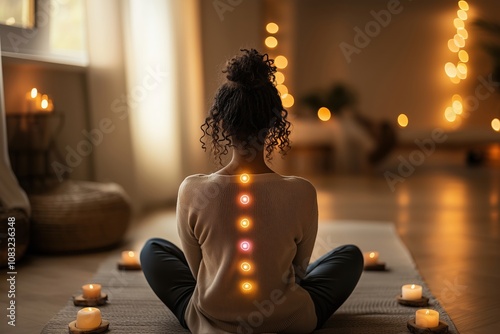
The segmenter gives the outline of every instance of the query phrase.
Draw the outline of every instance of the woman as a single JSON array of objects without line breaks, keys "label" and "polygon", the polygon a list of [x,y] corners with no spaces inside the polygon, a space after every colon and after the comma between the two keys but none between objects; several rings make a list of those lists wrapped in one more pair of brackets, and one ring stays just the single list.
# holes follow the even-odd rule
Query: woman
[{"label": "woman", "polygon": [[178,318],[181,325],[195,333],[308,333],[322,326],[350,295],[359,280],[363,266],[362,254],[356,246],[348,245],[334,249],[309,266],[317,231],[317,205],[315,188],[305,179],[278,175],[267,165],[275,148],[284,155],[289,148],[290,123],[274,83],[275,67],[272,60],[253,49],[246,50],[229,61],[225,70],[227,80],[217,91],[214,103],[204,124],[202,142],[204,149],[208,138],[215,159],[221,162],[221,156],[232,150],[232,159],[225,167],[209,175],[194,175],[186,178],[180,187],[177,205],[177,223],[184,253],[170,242],[160,239],[148,240],[141,254],[141,262],[145,276],[156,294]]}]

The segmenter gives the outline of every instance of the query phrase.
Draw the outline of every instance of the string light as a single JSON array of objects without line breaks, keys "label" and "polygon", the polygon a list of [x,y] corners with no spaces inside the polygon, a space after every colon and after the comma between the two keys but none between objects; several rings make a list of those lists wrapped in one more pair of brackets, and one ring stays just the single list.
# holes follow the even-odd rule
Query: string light
[{"label": "string light", "polygon": [[494,118],[491,122],[491,126],[494,131],[499,132],[500,132],[500,119],[496,118]]},{"label": "string light", "polygon": [[282,103],[284,107],[289,108],[293,106],[294,104],[294,98],[291,94],[287,93],[288,94],[284,94],[280,97],[282,98]]},{"label": "string light", "polygon": [[398,125],[403,128],[408,126],[409,121],[407,115],[405,114],[400,114],[397,119]]},{"label": "string light", "polygon": [[324,107],[322,107],[318,109],[317,114],[318,118],[322,121],[326,121],[330,120],[331,116],[331,112],[328,108]]},{"label": "string light", "polygon": [[465,10],[463,11],[467,11],[469,8],[469,6],[467,2],[465,1],[459,1],[458,4],[460,9]]},{"label": "string light", "polygon": [[251,247],[250,243],[248,241],[244,241],[240,243],[240,248],[244,251],[249,251]]},{"label": "string light", "polygon": [[278,41],[274,36],[270,36],[265,39],[265,45],[269,48],[274,48],[278,45]]},{"label": "string light", "polygon": [[247,262],[242,262],[240,266],[241,270],[243,270],[245,272],[249,272],[251,269],[251,265]]},{"label": "string light", "polygon": [[275,64],[277,68],[282,69],[286,68],[288,64],[288,61],[286,57],[281,55],[280,55],[275,58]]},{"label": "string light", "polygon": [[278,32],[279,31],[279,27],[276,23],[272,22],[271,22],[266,25],[266,31],[271,34],[274,34]]},{"label": "string light", "polygon": [[244,282],[242,285],[242,287],[243,291],[248,292],[252,290],[252,284],[248,282]]},{"label": "string light", "polygon": [[244,228],[248,228],[250,226],[250,222],[249,219],[245,218],[240,221],[240,226]]},{"label": "string light", "polygon": [[248,204],[249,204],[250,200],[250,197],[247,195],[242,195],[240,198],[240,202],[245,205]]},{"label": "string light", "polygon": [[468,51],[462,50],[461,49],[458,53],[458,54],[460,61],[464,62],[464,63],[468,62],[469,58],[469,56],[467,52]]},{"label": "string light", "polygon": [[275,75],[275,79],[277,84],[283,84],[285,80],[285,78],[284,74],[280,72],[277,72],[273,75]]},{"label": "string light", "polygon": [[240,179],[241,182],[244,183],[248,183],[250,179],[249,175],[245,173],[243,174],[241,174]]}]

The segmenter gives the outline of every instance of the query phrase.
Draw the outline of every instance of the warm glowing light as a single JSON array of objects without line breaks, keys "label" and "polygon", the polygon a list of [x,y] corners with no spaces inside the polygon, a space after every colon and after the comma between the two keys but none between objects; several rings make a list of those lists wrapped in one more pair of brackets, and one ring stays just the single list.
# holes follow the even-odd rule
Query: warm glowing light
[{"label": "warm glowing light", "polygon": [[251,265],[247,262],[243,262],[243,264],[242,262],[240,266],[241,270],[242,270],[246,272],[250,271],[251,269]]},{"label": "warm glowing light", "polygon": [[461,79],[457,76],[458,77],[454,77],[450,78],[450,81],[455,84],[456,84],[460,83]]},{"label": "warm glowing light", "polygon": [[135,253],[132,251],[128,251],[128,256],[132,258],[133,257],[135,257]]},{"label": "warm glowing light", "polygon": [[496,118],[494,118],[491,122],[491,126],[494,131],[499,132],[500,132],[500,119]]},{"label": "warm glowing light", "polygon": [[278,45],[278,41],[274,36],[270,36],[265,39],[265,45],[269,48],[274,48]]},{"label": "warm glowing light", "polygon": [[455,43],[454,39],[450,39],[448,42],[448,48],[449,48],[451,52],[458,52],[460,49]]},{"label": "warm glowing light", "polygon": [[244,282],[242,285],[242,288],[243,290],[248,292],[249,291],[252,289],[252,284],[248,282]]},{"label": "warm glowing light", "polygon": [[294,97],[290,94],[289,93],[281,96],[282,100],[282,103],[284,107],[289,108],[293,106],[294,104]]},{"label": "warm glowing light", "polygon": [[242,243],[241,241],[240,248],[244,251],[249,251],[250,249],[250,243],[247,241],[243,241]]},{"label": "warm glowing light", "polygon": [[320,109],[319,107],[317,114],[318,118],[322,121],[326,121],[330,120],[331,117],[331,113],[329,109],[325,107],[321,107]]},{"label": "warm glowing light", "polygon": [[449,62],[445,64],[445,71],[447,75],[451,78],[452,78],[456,77],[457,73],[457,71],[456,67],[453,63]]},{"label": "warm glowing light", "polygon": [[464,63],[468,62],[469,58],[469,56],[467,52],[468,51],[462,50],[461,49],[458,53],[458,54],[460,61],[464,62]]},{"label": "warm glowing light", "polygon": [[397,119],[399,126],[404,128],[404,127],[408,126],[409,121],[407,115],[403,114],[400,114]]},{"label": "warm glowing light", "polygon": [[240,225],[244,228],[248,228],[250,226],[250,222],[249,219],[245,218],[240,221]]},{"label": "warm glowing light", "polygon": [[240,201],[241,203],[246,205],[247,204],[250,202],[250,197],[247,195],[243,195],[240,197]]},{"label": "warm glowing light", "polygon": [[465,11],[469,10],[469,6],[467,2],[465,1],[459,1],[458,4],[459,8]]},{"label": "warm glowing light", "polygon": [[283,84],[285,80],[285,78],[284,74],[280,72],[277,72],[273,75],[275,75],[275,80],[277,84]]},{"label": "warm glowing light", "polygon": [[14,25],[16,21],[14,17],[8,17],[10,18],[6,19],[5,24],[8,25]]},{"label": "warm glowing light", "polygon": [[376,255],[375,252],[371,252],[369,255],[369,256],[371,259],[375,258]]},{"label": "warm glowing light", "polygon": [[452,101],[458,101],[462,102],[463,101],[461,96],[458,94],[454,94],[452,97]]},{"label": "warm glowing light", "polygon": [[465,40],[461,35],[457,34],[455,34],[454,37],[454,41],[457,46],[461,48],[465,46]]},{"label": "warm glowing light", "polygon": [[460,73],[466,74],[467,72],[467,68],[466,64],[462,63],[458,63],[457,67],[457,71]]},{"label": "warm glowing light", "polygon": [[465,26],[464,22],[462,22],[464,21],[458,18],[455,18],[454,20],[454,24],[455,28],[459,29],[460,28],[464,28]]},{"label": "warm glowing light", "polygon": [[288,62],[287,58],[281,55],[275,58],[275,64],[277,68],[282,69],[286,68],[288,64]]},{"label": "warm glowing light", "polygon": [[37,88],[32,88],[31,92],[30,94],[31,98],[36,98],[36,97],[38,94]]},{"label": "warm glowing light", "polygon": [[445,111],[445,119],[449,122],[453,122],[455,121],[457,116],[452,107],[447,107]]},{"label": "warm glowing light", "polygon": [[461,36],[465,39],[469,38],[468,37],[468,31],[464,28],[458,28],[457,30],[457,34]]},{"label": "warm glowing light", "polygon": [[466,73],[461,72],[457,72],[457,78],[462,80],[467,78],[467,73],[465,72]]},{"label": "warm glowing light", "polygon": [[288,89],[285,85],[281,84],[278,84],[276,87],[280,94],[282,96],[286,94],[288,94]]},{"label": "warm glowing light", "polygon": [[463,110],[463,106],[461,102],[457,100],[452,102],[452,108],[455,114],[459,115],[462,114]]},{"label": "warm glowing light", "polygon": [[48,100],[44,99],[41,101],[41,108],[43,109],[47,109],[48,105]]},{"label": "warm glowing light", "polygon": [[458,18],[462,20],[467,20],[468,16],[466,12],[463,10],[458,10],[457,13]]},{"label": "warm glowing light", "polygon": [[241,174],[240,179],[241,182],[244,183],[248,183],[250,179],[249,175],[245,173],[243,174]]},{"label": "warm glowing light", "polygon": [[266,25],[266,31],[271,34],[274,34],[278,32],[279,31],[279,27],[276,23],[272,22],[271,22]]}]

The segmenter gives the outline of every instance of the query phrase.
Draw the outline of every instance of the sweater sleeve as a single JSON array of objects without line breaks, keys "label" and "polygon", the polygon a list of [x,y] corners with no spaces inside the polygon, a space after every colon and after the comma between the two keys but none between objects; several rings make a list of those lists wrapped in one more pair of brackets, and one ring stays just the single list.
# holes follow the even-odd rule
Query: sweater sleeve
[{"label": "sweater sleeve", "polygon": [[318,226],[318,212],[316,191],[311,184],[311,190],[305,193],[311,194],[308,202],[311,204],[306,212],[309,213],[304,217],[303,232],[303,237],[297,244],[297,251],[293,263],[296,276],[299,280],[303,279],[307,271],[317,234]]},{"label": "sweater sleeve", "polygon": [[193,217],[194,214],[191,209],[193,198],[190,198],[189,191],[188,182],[186,179],[181,185],[179,189],[178,196],[176,213],[177,219],[177,226],[178,232],[181,242],[182,248],[194,278],[197,279],[199,268],[202,258],[202,251],[198,240],[194,233],[194,224],[196,221],[196,217]]}]

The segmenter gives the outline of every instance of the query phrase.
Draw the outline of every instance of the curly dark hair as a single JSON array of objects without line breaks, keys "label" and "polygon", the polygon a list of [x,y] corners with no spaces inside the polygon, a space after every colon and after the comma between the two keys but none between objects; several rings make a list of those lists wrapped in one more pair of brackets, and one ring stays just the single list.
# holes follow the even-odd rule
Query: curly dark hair
[{"label": "curly dark hair", "polygon": [[[290,148],[289,136],[291,123],[287,120],[288,112],[284,108],[280,97],[275,85],[275,78],[274,74],[277,70],[273,60],[266,54],[261,54],[256,50],[241,49],[242,54],[235,56],[227,62],[226,67],[222,72],[226,74],[227,81],[221,85],[215,95],[213,104],[201,128],[203,135],[200,139],[203,148],[206,152],[208,141],[215,160],[222,164],[222,156],[229,152],[229,147],[236,146],[247,149],[254,145],[264,146],[266,152],[265,157],[269,162],[272,158],[272,154],[275,148],[279,148],[279,152],[283,157]],[[208,137],[206,142],[204,137]]]}]

